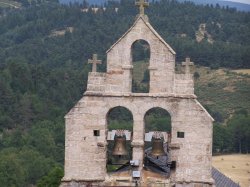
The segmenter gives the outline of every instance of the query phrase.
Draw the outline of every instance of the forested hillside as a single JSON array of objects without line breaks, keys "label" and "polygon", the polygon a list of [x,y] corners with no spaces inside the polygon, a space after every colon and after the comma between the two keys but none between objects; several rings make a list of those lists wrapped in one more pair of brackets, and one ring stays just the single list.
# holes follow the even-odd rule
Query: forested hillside
[{"label": "forested hillside", "polygon": [[[1,9],[0,24],[0,182],[1,186],[26,186],[32,184],[57,186],[58,180],[62,175],[62,169],[64,154],[64,121],[63,117],[67,112],[81,97],[86,88],[87,75],[91,68],[87,63],[87,59],[91,57],[94,52],[105,62],[99,67],[99,71],[105,71],[106,67],[105,60],[105,52],[132,24],[138,11],[133,0],[122,0],[121,4],[113,3],[106,4],[106,10],[100,9],[95,14],[91,9],[87,12],[81,11],[89,6],[87,4],[66,6],[55,3],[41,3],[19,9]],[[188,55],[198,66],[205,66],[215,69],[220,67],[229,68],[250,68],[250,13],[237,12],[233,9],[222,9],[218,7],[202,6],[197,6],[191,3],[182,4],[175,1],[164,0],[160,2],[152,3],[146,11],[151,23],[159,33],[173,48],[177,53],[176,59],[179,64]],[[217,123],[215,135],[221,139],[216,139],[216,151],[236,151],[249,152],[250,145],[243,142],[249,142],[249,119],[250,105],[244,100],[245,106],[230,105],[230,114],[213,102],[213,96],[210,103],[205,98],[201,99],[214,117]],[[203,87],[209,87],[208,92],[220,89],[220,84],[213,84],[209,86],[207,82],[200,78],[203,74],[197,70],[196,76],[198,88],[197,95],[204,94]],[[245,129],[242,136],[233,138],[231,143],[226,145],[228,137],[221,137],[222,132],[233,133],[226,125],[231,125],[230,129],[238,129],[239,123],[244,125]],[[249,94],[249,79],[242,79],[241,88],[244,98]],[[240,137],[243,144],[240,148],[237,142]],[[205,30],[199,30],[201,24],[205,25]],[[236,99],[241,99],[240,93]],[[114,8],[118,8],[117,13]],[[198,35],[201,40],[197,40]]]},{"label": "forested hillside", "polygon": [[[230,1],[216,0],[178,0],[176,1],[181,2],[190,1],[196,4],[207,5],[219,6],[224,7],[234,8],[240,11],[250,11],[250,5],[248,4],[241,3],[237,2],[233,2],[229,0]],[[96,5],[103,5],[109,1],[110,0],[86,0],[89,4]],[[75,2],[81,3],[84,1],[80,0],[59,0],[60,3],[67,4]],[[161,0],[147,0],[151,3],[152,2],[159,1]],[[118,2],[121,0],[111,0],[114,1]],[[26,0],[22,0],[24,1]]]}]

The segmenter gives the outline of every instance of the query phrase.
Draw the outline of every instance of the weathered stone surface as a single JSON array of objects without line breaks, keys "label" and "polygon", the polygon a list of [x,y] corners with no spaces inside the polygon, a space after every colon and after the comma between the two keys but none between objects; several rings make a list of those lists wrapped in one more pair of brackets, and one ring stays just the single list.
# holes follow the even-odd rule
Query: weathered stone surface
[{"label": "weathered stone surface", "polygon": [[[212,118],[196,99],[192,76],[187,70],[187,74],[175,74],[175,53],[171,48],[156,32],[143,16],[139,16],[132,27],[107,51],[107,73],[103,73],[93,72],[89,73],[87,90],[82,98],[69,112],[65,117],[66,126],[65,151],[65,173],[61,187],[72,186],[84,186],[90,183],[98,185],[111,184],[118,184],[117,181],[112,183],[113,178],[108,177],[106,169],[107,156],[107,114],[113,107],[122,106],[128,109],[133,114],[133,135],[132,139],[133,159],[139,160],[140,166],[136,169],[143,170],[144,148],[144,118],[147,111],[155,107],[159,107],[168,111],[171,116],[171,122],[172,128],[171,137],[170,152],[172,161],[176,161],[176,170],[171,173],[171,183],[177,186],[186,186],[190,187],[201,186],[210,186],[214,184],[211,175],[212,137]],[[151,52],[149,69],[150,73],[150,89],[149,93],[131,93],[132,87],[132,79],[131,70],[133,66],[131,59],[131,47],[134,42],[140,39],[146,40],[149,43]],[[185,138],[177,138],[177,132],[185,132]],[[99,136],[94,136],[94,131],[99,131]]]}]

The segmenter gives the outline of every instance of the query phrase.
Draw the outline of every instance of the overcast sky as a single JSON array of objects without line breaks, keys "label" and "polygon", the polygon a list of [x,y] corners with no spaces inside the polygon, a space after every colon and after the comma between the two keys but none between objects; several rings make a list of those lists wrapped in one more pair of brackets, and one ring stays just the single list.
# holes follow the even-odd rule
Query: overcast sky
[{"label": "overcast sky", "polygon": [[238,2],[248,4],[250,4],[250,0],[228,0],[226,1]]}]

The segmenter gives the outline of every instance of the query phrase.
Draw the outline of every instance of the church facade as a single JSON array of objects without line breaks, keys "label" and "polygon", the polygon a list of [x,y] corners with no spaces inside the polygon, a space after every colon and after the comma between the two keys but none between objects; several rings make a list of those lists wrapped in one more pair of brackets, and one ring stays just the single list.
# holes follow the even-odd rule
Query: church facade
[{"label": "church facade", "polygon": [[[190,62],[188,58],[184,63],[186,72],[178,75],[175,71],[175,52],[161,37],[150,24],[146,15],[141,12],[132,26],[107,52],[107,73],[96,72],[95,64],[100,63],[96,56],[89,62],[93,63],[93,70],[89,73],[87,89],[83,96],[65,117],[66,128],[65,141],[65,173],[60,187],[96,185],[103,186],[155,186],[160,185],[180,187],[181,186],[196,187],[201,186],[213,186],[214,184],[211,174],[212,166],[212,135],[213,119],[197,100],[197,98],[194,93],[194,87],[193,76],[189,70]],[[145,144],[145,127],[144,116],[148,110],[158,107],[168,111],[171,116],[171,142],[168,142],[169,154],[169,160],[176,165],[171,171],[168,177],[162,177],[154,179],[144,176]],[[108,172],[106,167],[107,163],[107,152],[108,138],[107,115],[111,109],[120,106],[127,108],[133,114],[133,130],[131,138],[132,154],[132,160],[138,161],[138,165],[134,166],[126,177],[119,175],[114,175]],[[149,93],[132,93],[132,74],[133,66],[131,54],[131,47],[137,40],[144,40],[149,44],[150,48],[149,72],[150,76],[149,89]],[[134,171],[139,172],[139,176],[132,176]]]}]

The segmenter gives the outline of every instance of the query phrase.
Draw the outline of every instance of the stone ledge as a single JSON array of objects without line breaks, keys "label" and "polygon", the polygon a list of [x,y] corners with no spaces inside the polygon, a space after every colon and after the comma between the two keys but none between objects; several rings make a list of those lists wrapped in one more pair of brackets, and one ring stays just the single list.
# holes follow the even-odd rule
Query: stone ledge
[{"label": "stone ledge", "polygon": [[122,69],[127,70],[133,69],[133,65],[124,65],[123,64]]},{"label": "stone ledge", "polygon": [[176,182],[175,180],[176,184],[204,184],[213,185],[214,183],[214,179],[210,178],[212,179],[202,180],[198,181],[200,180],[178,180],[177,178]]},{"label": "stone ledge", "polygon": [[135,141],[137,142],[132,142],[131,145],[133,147],[143,147],[144,146],[144,142],[142,141]]},{"label": "stone ledge", "polygon": [[157,70],[158,68],[157,67],[149,66],[148,69],[151,70]]},{"label": "stone ledge", "polygon": [[170,149],[180,149],[180,144],[178,143],[170,143],[169,146]]},{"label": "stone ledge", "polygon": [[129,181],[130,182],[132,178],[130,177],[119,176],[114,178],[116,179],[114,180],[119,181]]},{"label": "stone ledge", "polygon": [[105,177],[101,178],[94,178],[96,179],[90,178],[81,179],[75,178],[63,178],[62,177],[61,182],[101,182],[105,181]]},{"label": "stone ledge", "polygon": [[104,72],[89,72],[89,76],[96,77],[96,76],[99,77],[105,77],[106,75],[106,73]]},{"label": "stone ledge", "polygon": [[109,143],[105,142],[97,142],[97,146],[100,147],[104,147]]},{"label": "stone ledge", "polygon": [[150,93],[133,93],[127,92],[129,93],[115,92],[106,92],[90,91],[86,91],[84,94],[84,96],[92,96],[109,97],[145,97],[162,98],[166,98],[170,97],[179,98],[196,99],[198,97],[194,94],[172,94],[162,93],[158,94]]}]

